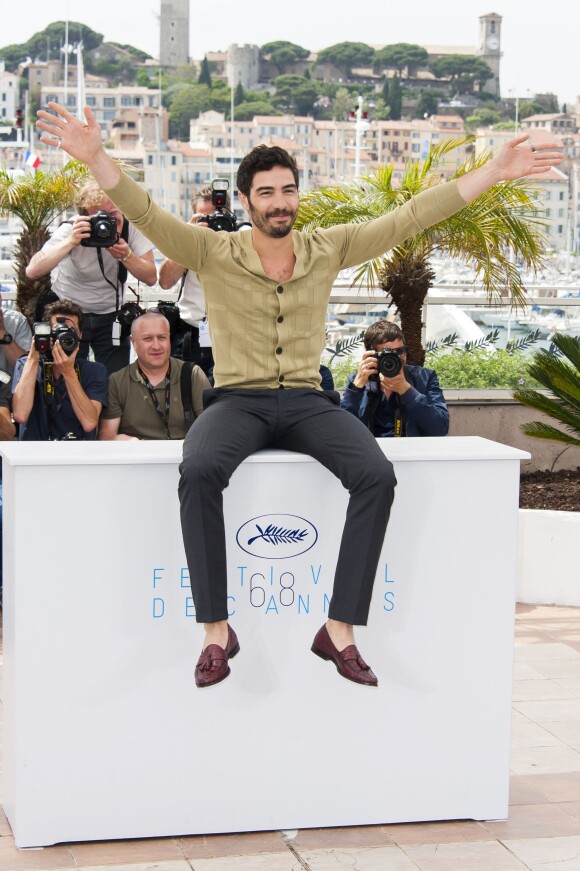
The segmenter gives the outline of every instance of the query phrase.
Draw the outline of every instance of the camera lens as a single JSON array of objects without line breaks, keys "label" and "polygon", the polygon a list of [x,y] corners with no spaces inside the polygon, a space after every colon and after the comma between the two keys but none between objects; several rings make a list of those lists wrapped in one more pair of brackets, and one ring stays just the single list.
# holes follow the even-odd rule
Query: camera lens
[{"label": "camera lens", "polygon": [[94,234],[100,238],[105,238],[109,236],[110,232],[110,225],[105,221],[101,220],[96,222],[94,226]]},{"label": "camera lens", "polygon": [[379,371],[384,377],[389,378],[395,377],[402,370],[402,363],[400,357],[395,352],[386,350],[379,355]]}]

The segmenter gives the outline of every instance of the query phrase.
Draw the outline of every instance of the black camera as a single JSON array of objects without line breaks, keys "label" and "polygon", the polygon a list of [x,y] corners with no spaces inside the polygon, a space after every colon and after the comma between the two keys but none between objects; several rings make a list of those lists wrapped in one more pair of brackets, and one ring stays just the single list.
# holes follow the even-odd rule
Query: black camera
[{"label": "black camera", "polygon": [[238,225],[236,217],[227,206],[229,183],[227,179],[214,179],[212,182],[212,203],[215,209],[214,213],[199,219],[198,223],[207,223],[208,227],[217,232],[221,231],[232,232],[238,230]]},{"label": "black camera", "polygon": [[66,325],[66,317],[56,317],[57,325],[51,331],[51,336],[54,343],[59,342],[62,349],[67,356],[71,356],[78,346],[80,340],[77,332],[73,327]]},{"label": "black camera", "polygon": [[113,343],[118,345],[120,340],[126,339],[130,335],[132,323],[140,316],[144,314],[144,309],[136,302],[125,302],[117,312],[115,323],[113,325]]},{"label": "black camera", "polygon": [[[386,378],[392,378],[399,374],[404,366],[398,353],[393,350],[385,349],[374,354],[378,362],[378,372]],[[369,380],[374,381],[379,381],[379,374],[369,376]]]},{"label": "black camera", "polygon": [[78,346],[80,341],[77,331],[73,327],[66,325],[66,317],[56,317],[57,325],[51,329],[50,324],[45,322],[38,322],[34,324],[34,344],[35,348],[41,357],[49,361],[52,359],[51,348],[51,338],[53,343],[58,341],[62,349],[67,356],[70,356]]},{"label": "black camera", "polygon": [[91,226],[91,235],[87,238],[81,239],[81,245],[87,247],[107,248],[117,243],[119,237],[116,218],[111,214],[105,211],[100,211],[88,218]]},{"label": "black camera", "polygon": [[175,332],[180,322],[180,311],[177,303],[170,301],[159,300],[156,309],[159,313],[165,317],[169,324],[170,328],[170,332],[172,336]]}]

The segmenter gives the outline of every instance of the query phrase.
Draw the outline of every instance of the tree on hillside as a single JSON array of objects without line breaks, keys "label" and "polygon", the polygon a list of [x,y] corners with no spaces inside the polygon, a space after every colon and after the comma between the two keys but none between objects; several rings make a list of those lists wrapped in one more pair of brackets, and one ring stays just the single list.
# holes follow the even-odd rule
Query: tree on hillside
[{"label": "tree on hillside", "polygon": [[389,91],[390,118],[393,120],[400,120],[402,112],[402,91],[398,75],[396,75],[390,80]]},{"label": "tree on hillside", "polygon": [[15,216],[21,220],[23,227],[17,240],[14,255],[14,267],[16,272],[17,304],[19,310],[28,315],[40,292],[50,289],[50,274],[36,280],[28,279],[24,271],[32,256],[39,251],[50,236],[49,227],[53,221],[73,203],[78,184],[86,178],[87,168],[75,161],[71,161],[61,170],[50,172],[39,171],[15,178],[5,170],[0,170],[0,212]]},{"label": "tree on hillside", "polygon": [[317,64],[329,62],[343,72],[345,79],[351,76],[353,67],[365,67],[372,63],[375,52],[373,48],[366,44],[357,42],[342,42],[326,48],[319,52],[317,60]]},{"label": "tree on hillside", "polygon": [[212,85],[209,63],[206,55],[205,54],[201,64],[198,80],[199,85],[207,85],[210,89]]},{"label": "tree on hillside", "polygon": [[[422,365],[424,360],[422,341],[422,312],[425,299],[435,276],[429,261],[436,251],[460,258],[474,269],[489,297],[519,303],[524,300],[524,288],[520,271],[514,261],[522,262],[525,269],[537,269],[543,263],[545,222],[538,215],[534,183],[518,180],[497,184],[453,216],[405,241],[385,254],[358,267],[352,284],[380,285],[398,311],[409,349],[409,363]],[[448,153],[468,140],[448,140],[432,148],[424,161],[406,163],[401,180],[394,186],[393,165],[385,165],[359,182],[303,192],[296,227],[307,230],[347,223],[361,223],[391,211],[422,191],[440,183],[443,164]],[[488,154],[458,167],[455,178],[489,160]]]},{"label": "tree on hillside", "polygon": [[176,87],[169,96],[169,136],[188,142],[189,138],[190,119],[199,117],[199,113],[213,109],[211,91],[206,85],[193,85],[185,84],[180,87]]},{"label": "tree on hillside", "polygon": [[353,98],[349,91],[345,88],[340,88],[336,91],[332,106],[332,114],[334,119],[339,120],[346,120],[349,116],[349,114],[353,107]]},{"label": "tree on hillside", "polygon": [[255,115],[280,115],[279,111],[275,109],[270,101],[263,97],[261,100],[247,100],[234,108],[234,120],[241,121],[252,120]]},{"label": "tree on hillside", "polygon": [[273,104],[282,111],[302,115],[312,115],[314,104],[319,95],[317,85],[306,77],[295,75],[283,75],[274,79],[272,83],[277,90],[272,99]]},{"label": "tree on hillside", "polygon": [[406,70],[408,76],[414,75],[418,67],[425,66],[428,58],[428,54],[426,50],[419,45],[404,43],[397,43],[399,44],[388,45],[376,51],[373,62],[373,69],[377,72],[381,72],[385,69],[396,69],[400,76]]},{"label": "tree on hillside", "polygon": [[[36,33],[25,42],[20,44],[10,45],[0,49],[0,56],[4,61],[8,70],[16,72],[19,63],[24,62],[29,58],[46,60],[62,58],[61,50],[65,42],[66,22],[58,21],[50,24],[43,30]],[[89,51],[103,43],[103,34],[98,33],[82,23],[69,21],[68,28],[68,39],[69,45],[76,45],[82,40],[85,51]]]},{"label": "tree on hillside", "polygon": [[234,104],[239,105],[244,102],[246,98],[245,94],[244,89],[240,81],[236,87],[234,98]]},{"label": "tree on hillside", "polygon": [[488,65],[478,57],[454,54],[439,58],[431,63],[430,68],[434,75],[439,78],[450,77],[452,86],[460,93],[465,93],[473,90],[475,84],[479,85],[480,89],[484,88],[485,82],[492,78],[494,74]]},{"label": "tree on hillside", "polygon": [[285,73],[288,67],[301,60],[305,59],[309,56],[310,51],[294,43],[282,40],[270,42],[263,45],[260,50],[262,56],[270,60],[276,67],[281,75]]},{"label": "tree on hillside", "polygon": [[439,103],[444,97],[443,92],[435,89],[424,89],[420,93],[415,112],[415,118],[422,118],[427,117],[437,114]]}]

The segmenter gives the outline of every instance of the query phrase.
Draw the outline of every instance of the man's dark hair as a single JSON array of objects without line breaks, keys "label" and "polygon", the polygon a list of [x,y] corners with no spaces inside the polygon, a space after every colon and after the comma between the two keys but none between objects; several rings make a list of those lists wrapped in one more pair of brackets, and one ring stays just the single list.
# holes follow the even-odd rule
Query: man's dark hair
[{"label": "man's dark hair", "polygon": [[263,144],[255,147],[242,159],[237,172],[237,189],[248,198],[249,196],[254,175],[258,172],[268,171],[277,165],[291,170],[297,189],[299,184],[299,175],[296,160],[284,149],[278,146],[268,146]]},{"label": "man's dark hair", "polygon": [[82,332],[83,328],[83,313],[81,308],[76,304],[70,300],[62,299],[48,305],[44,308],[43,315],[43,320],[49,322],[52,317],[62,316],[65,317],[76,316],[78,320],[79,331]]},{"label": "man's dark hair", "polygon": [[399,326],[385,319],[381,319],[368,327],[364,334],[363,339],[365,350],[374,350],[380,344],[395,341],[400,339],[406,345],[404,334]]}]

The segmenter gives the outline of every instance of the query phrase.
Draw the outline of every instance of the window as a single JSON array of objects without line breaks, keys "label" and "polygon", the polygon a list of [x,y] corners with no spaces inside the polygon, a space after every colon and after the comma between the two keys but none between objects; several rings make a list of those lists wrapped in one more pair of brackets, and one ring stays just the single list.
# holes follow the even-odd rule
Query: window
[{"label": "window", "polygon": [[116,105],[116,98],[114,97],[104,97],[103,102],[103,106],[106,107],[115,107]]},{"label": "window", "polygon": [[562,235],[563,233],[563,225],[559,224],[561,225],[558,225],[558,234]]},{"label": "window", "polygon": [[87,96],[86,99],[86,104],[91,107],[95,107],[97,104],[96,97],[94,96]]},{"label": "window", "polygon": [[559,218],[563,218],[564,216],[564,210],[565,209],[562,208],[558,209],[558,216]]},{"label": "window", "polygon": [[549,208],[545,210],[545,215],[547,218],[551,217],[551,208],[550,210]]},{"label": "window", "polygon": [[562,201],[564,200],[564,192],[562,191],[560,192],[559,193],[559,200]]}]

